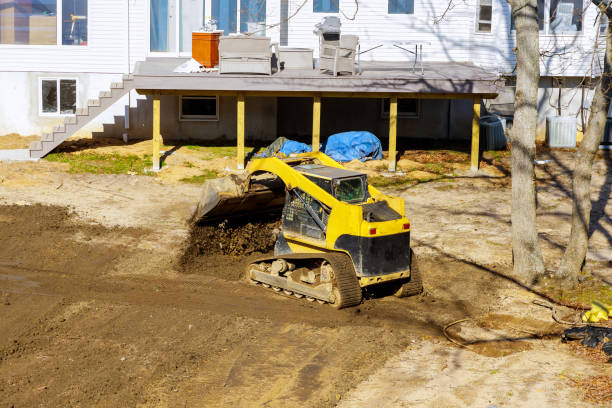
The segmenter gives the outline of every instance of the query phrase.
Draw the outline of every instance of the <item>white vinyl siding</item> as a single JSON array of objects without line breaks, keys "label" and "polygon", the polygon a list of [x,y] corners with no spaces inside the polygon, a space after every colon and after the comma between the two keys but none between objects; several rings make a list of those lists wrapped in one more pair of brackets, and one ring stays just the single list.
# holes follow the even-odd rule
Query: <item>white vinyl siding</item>
[{"label": "white vinyl siding", "polygon": [[[515,63],[515,35],[510,26],[511,18],[510,7],[505,0],[490,0],[492,9],[490,33],[478,32],[479,8],[487,0],[468,0],[456,3],[448,10],[448,0],[414,0],[413,14],[389,14],[389,0],[360,1],[357,13],[352,20],[356,9],[355,0],[338,0],[339,13],[331,13],[342,20],[342,33],[359,35],[362,51],[384,43],[385,45],[361,55],[361,61],[412,61],[414,56],[406,51],[393,46],[393,42],[423,43],[423,62],[470,62],[488,69],[511,74]],[[87,46],[57,45],[0,45],[0,72],[29,72],[114,74],[130,72],[136,61],[144,60],[149,53],[149,0],[88,0]],[[554,33],[549,31],[550,18],[546,17],[546,29],[541,33],[540,44],[544,56],[541,65],[543,75],[580,76],[591,74],[592,65],[598,65],[598,58],[594,58],[594,43],[597,32],[596,20],[598,13],[596,7],[586,7],[588,1],[582,3],[586,8],[581,21],[582,31]],[[318,58],[318,39],[313,33],[314,27],[327,13],[314,13],[314,0],[287,0],[287,11],[281,10],[281,0],[267,0],[266,7],[267,34],[275,43],[281,40],[281,15],[292,16],[283,29],[283,43],[290,47],[313,48],[315,58]],[[553,0],[541,0],[548,16]],[[205,1],[205,14],[210,17],[211,1]],[[579,4],[580,0],[561,0]],[[603,48],[597,50],[600,59]],[[599,36],[600,45],[605,36]]]}]

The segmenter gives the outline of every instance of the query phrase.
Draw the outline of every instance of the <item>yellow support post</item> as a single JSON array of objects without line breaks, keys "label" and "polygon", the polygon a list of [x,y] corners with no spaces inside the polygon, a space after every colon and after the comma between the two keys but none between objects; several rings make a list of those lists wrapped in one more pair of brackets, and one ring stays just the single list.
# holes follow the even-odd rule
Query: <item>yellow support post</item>
[{"label": "yellow support post", "polygon": [[473,109],[472,132],[471,159],[471,170],[475,172],[479,169],[479,156],[480,150],[479,146],[480,136],[480,109],[481,111],[480,98],[475,96],[473,99]]},{"label": "yellow support post", "polygon": [[321,97],[315,94],[313,102],[313,113],[312,136],[312,148],[313,152],[318,152],[320,143],[320,128],[321,106]]},{"label": "yellow support post", "polygon": [[396,171],[396,155],[397,123],[397,97],[394,96],[390,98],[389,115],[389,151],[388,158],[389,164],[388,169],[391,173]]},{"label": "yellow support post", "polygon": [[245,97],[244,93],[239,93],[237,97],[237,169],[244,169],[245,165]]},{"label": "yellow support post", "polygon": [[154,171],[158,171],[161,169],[160,162],[161,136],[160,131],[160,94],[153,94],[153,135],[152,170]]}]

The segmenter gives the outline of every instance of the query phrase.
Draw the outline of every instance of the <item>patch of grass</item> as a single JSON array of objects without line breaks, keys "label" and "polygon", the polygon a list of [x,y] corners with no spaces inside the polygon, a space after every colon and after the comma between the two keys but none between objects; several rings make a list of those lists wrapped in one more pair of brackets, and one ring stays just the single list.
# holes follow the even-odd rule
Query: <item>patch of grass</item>
[{"label": "patch of grass", "polygon": [[[184,146],[190,150],[197,151],[203,153],[203,159],[208,160],[218,158],[232,157],[236,155],[237,151],[237,146],[207,146],[189,145]],[[254,149],[251,147],[245,147],[245,154],[247,154]]]},{"label": "patch of grass", "polygon": [[447,172],[445,166],[439,163],[428,163],[426,164],[425,164],[424,168],[426,171],[438,174],[443,174]]},{"label": "patch of grass", "polygon": [[180,179],[180,181],[189,183],[200,184],[204,183],[207,180],[217,178],[219,175],[218,171],[214,170],[212,170],[204,169],[202,174],[186,178],[184,178]]},{"label": "patch of grass", "polygon": [[407,176],[388,177],[380,176],[373,177],[368,178],[369,183],[375,187],[400,187],[409,185],[413,185],[433,181],[443,180],[436,176],[432,176],[431,178],[422,178],[418,179]]},{"label": "patch of grass", "polygon": [[145,168],[153,166],[149,155],[143,155],[142,158],[136,155],[121,155],[117,153],[108,154],[90,153],[51,153],[44,158],[48,161],[66,163],[70,166],[70,173],[114,174],[127,174],[152,175],[155,173],[145,173]]},{"label": "patch of grass", "polygon": [[196,166],[192,163],[188,161],[184,161],[183,164],[185,167],[192,168]]},{"label": "patch of grass", "polygon": [[413,185],[419,183],[415,179],[408,177],[403,176],[395,177],[391,177],[375,176],[373,177],[368,177],[368,182],[375,187],[379,188],[390,187],[400,187],[409,185]]},{"label": "patch of grass", "polygon": [[572,288],[564,287],[565,282],[560,282],[553,278],[543,278],[540,284],[544,291],[552,297],[570,304],[590,308],[591,302],[595,300],[603,302],[605,304],[612,304],[612,287],[607,285],[599,279],[588,274],[583,277],[583,282]]}]

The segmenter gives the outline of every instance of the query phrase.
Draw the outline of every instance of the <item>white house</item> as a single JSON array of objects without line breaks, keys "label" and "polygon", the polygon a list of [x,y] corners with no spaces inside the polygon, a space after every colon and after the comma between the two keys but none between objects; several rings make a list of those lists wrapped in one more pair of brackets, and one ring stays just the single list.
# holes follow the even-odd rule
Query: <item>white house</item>
[{"label": "white house", "polygon": [[[507,79],[507,85],[497,100],[486,100],[484,105],[492,110],[507,111],[512,101],[512,79],[514,63],[514,37],[509,6],[505,0],[110,0],[0,0],[0,135],[15,133],[23,135],[42,134],[84,108],[83,115],[97,116],[73,131],[88,132],[104,130],[107,136],[120,136],[128,125],[130,137],[151,137],[151,96],[141,95],[126,82],[140,65],[161,60],[179,63],[191,55],[191,32],[200,29],[210,17],[227,33],[265,28],[265,34],[281,46],[313,48],[315,60],[318,56],[318,37],[313,34],[314,27],[325,15],[341,18],[343,34],[359,35],[362,62],[393,62],[407,69],[413,66],[415,46],[421,51],[426,71],[429,64],[468,63]],[[542,56],[541,65],[540,120],[553,113],[583,117],[591,96],[588,79],[600,73],[603,44],[598,10],[587,0],[539,0]],[[472,102],[439,97],[435,100],[417,97],[418,101],[400,104],[399,138],[410,137],[469,138],[472,116]],[[214,101],[215,114],[199,120],[182,116],[183,97],[179,91],[162,94],[162,132],[166,138],[234,139],[236,132],[235,96],[203,90],[202,94]],[[311,126],[310,115],[295,117],[295,112],[312,109],[310,102],[290,95],[270,97],[253,96],[255,103],[247,105],[247,137],[267,139],[282,135],[299,136],[301,125]],[[385,102],[365,98],[358,101],[336,99],[323,102],[323,132],[347,129],[347,122],[382,133],[387,132]],[[108,105],[92,103],[87,111],[88,100],[108,96]]]}]

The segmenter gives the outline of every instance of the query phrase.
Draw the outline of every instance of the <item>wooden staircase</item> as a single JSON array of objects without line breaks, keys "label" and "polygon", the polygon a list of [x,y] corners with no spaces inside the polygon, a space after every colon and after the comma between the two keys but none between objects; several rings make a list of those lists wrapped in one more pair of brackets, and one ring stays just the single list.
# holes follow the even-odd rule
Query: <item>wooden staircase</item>
[{"label": "wooden staircase", "polygon": [[76,108],[76,115],[71,115],[64,118],[64,123],[54,126],[52,132],[43,134],[40,141],[31,142],[29,150],[30,158],[34,159],[43,157],[49,153],[60,144],[79,130],[129,92],[133,87],[133,75],[124,75],[122,81],[117,83],[112,83],[109,91],[101,91],[98,99],[89,100],[86,108]]}]

